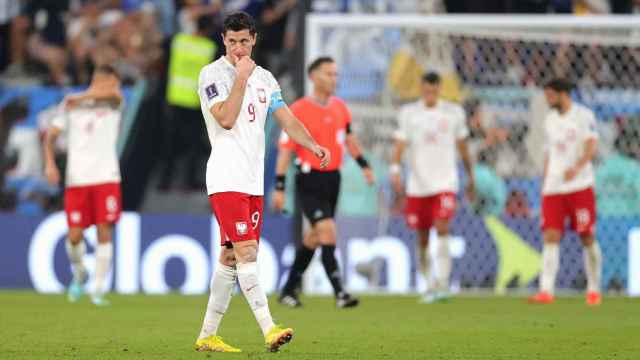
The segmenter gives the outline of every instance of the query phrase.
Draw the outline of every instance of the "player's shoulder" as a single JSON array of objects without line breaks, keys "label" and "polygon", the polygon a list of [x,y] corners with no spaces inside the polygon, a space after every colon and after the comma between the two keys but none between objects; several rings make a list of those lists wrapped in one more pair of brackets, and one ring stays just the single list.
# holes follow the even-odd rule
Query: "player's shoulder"
[{"label": "player's shoulder", "polygon": [[439,100],[439,105],[443,111],[450,113],[454,113],[458,115],[464,114],[464,110],[462,106],[459,103],[447,100],[443,99]]},{"label": "player's shoulder", "polygon": [[200,74],[200,79],[207,78],[218,78],[222,79],[230,77],[230,68],[225,62],[221,56],[220,58],[206,65],[201,69]]},{"label": "player's shoulder", "polygon": [[591,109],[584,105],[580,103],[574,102],[573,105],[575,108],[576,114],[582,119],[588,119],[596,117],[594,113]]},{"label": "player's shoulder", "polygon": [[259,81],[263,83],[271,84],[276,83],[276,80],[272,73],[268,70],[260,66],[256,66],[253,76]]},{"label": "player's shoulder", "polygon": [[402,113],[408,113],[418,111],[424,109],[420,100],[417,101],[411,102],[404,104],[399,107],[399,112]]}]

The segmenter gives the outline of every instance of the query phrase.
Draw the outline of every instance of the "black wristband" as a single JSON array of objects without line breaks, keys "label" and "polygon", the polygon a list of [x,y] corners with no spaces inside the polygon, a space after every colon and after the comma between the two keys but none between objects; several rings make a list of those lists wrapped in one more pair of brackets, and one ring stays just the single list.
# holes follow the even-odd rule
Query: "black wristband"
[{"label": "black wristband", "polygon": [[275,190],[282,191],[286,190],[285,189],[286,177],[285,175],[277,175],[276,177],[275,186]]},{"label": "black wristband", "polygon": [[361,155],[359,155],[355,160],[360,167],[364,169],[365,168],[369,168],[369,164],[365,158]]}]

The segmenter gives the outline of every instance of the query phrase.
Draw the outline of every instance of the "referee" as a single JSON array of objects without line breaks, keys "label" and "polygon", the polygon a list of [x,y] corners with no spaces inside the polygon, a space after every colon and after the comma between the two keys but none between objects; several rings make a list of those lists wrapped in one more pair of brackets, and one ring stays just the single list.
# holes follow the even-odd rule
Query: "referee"
[{"label": "referee", "polygon": [[345,143],[350,154],[362,169],[368,183],[373,184],[374,176],[370,166],[364,158],[357,140],[351,131],[351,113],[344,102],[333,95],[336,88],[338,73],[337,65],[331,57],[320,57],[311,63],[308,69],[308,75],[313,84],[313,94],[298,100],[290,106],[291,110],[304,125],[321,146],[328,148],[333,156],[328,166],[321,170],[320,163],[312,153],[295,143],[283,132],[280,139],[276,170],[276,190],[273,194],[272,203],[275,210],[282,210],[285,202],[285,176],[293,151],[297,156],[298,172],[296,178],[296,189],[304,214],[311,224],[311,229],[305,233],[303,242],[297,250],[294,262],[279,300],[283,304],[290,307],[298,307],[302,305],[295,291],[318,246],[322,248],[322,263],[334,290],[337,308],[357,307],[359,301],[344,290],[335,254],[337,233],[334,218],[340,187],[340,168],[342,164],[343,147]]}]

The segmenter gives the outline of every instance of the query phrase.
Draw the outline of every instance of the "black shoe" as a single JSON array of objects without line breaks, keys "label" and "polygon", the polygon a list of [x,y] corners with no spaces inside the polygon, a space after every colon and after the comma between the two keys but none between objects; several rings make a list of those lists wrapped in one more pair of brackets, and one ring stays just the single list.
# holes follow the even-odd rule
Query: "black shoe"
[{"label": "black shoe", "polygon": [[350,294],[346,293],[342,292],[344,293],[339,294],[337,298],[336,299],[336,306],[339,308],[348,308],[355,307],[359,305],[359,299],[351,296]]},{"label": "black shoe", "polygon": [[293,294],[287,294],[283,293],[278,300],[280,304],[284,305],[291,308],[297,308],[302,307],[302,304],[298,298],[297,295]]}]

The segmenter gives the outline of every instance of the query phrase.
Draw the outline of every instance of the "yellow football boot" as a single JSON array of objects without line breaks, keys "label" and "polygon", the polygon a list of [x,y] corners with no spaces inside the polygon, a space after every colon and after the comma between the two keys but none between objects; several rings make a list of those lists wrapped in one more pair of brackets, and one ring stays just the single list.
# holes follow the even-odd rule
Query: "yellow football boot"
[{"label": "yellow football boot", "polygon": [[212,335],[206,338],[198,339],[195,344],[196,351],[203,352],[223,352],[238,353],[242,351],[237,348],[231,346],[225,343],[220,336]]}]

